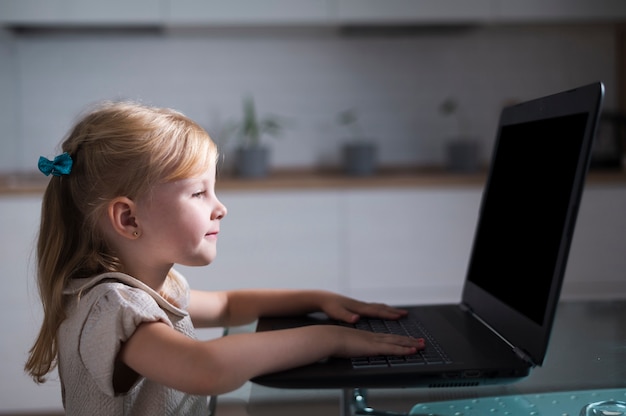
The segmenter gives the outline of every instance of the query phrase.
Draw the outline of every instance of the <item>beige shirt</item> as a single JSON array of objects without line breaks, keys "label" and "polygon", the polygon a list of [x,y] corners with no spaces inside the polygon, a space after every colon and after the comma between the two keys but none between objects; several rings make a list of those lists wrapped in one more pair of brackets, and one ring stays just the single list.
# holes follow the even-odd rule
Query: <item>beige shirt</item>
[{"label": "beige shirt", "polygon": [[149,287],[133,277],[120,273],[107,273],[91,278],[73,280],[64,292],[70,300],[67,306],[67,318],[62,324],[58,332],[59,348],[58,365],[62,388],[64,406],[67,416],[78,415],[208,415],[208,401],[206,397],[191,395],[172,389],[139,376],[133,385],[125,387],[123,391],[115,391],[113,380],[116,358],[122,343],[129,339],[139,324],[146,322],[162,321],[187,336],[195,338],[194,327],[186,310],[189,302],[189,288],[185,279],[175,272],[174,277],[183,291],[175,301],[180,307],[174,306]]}]

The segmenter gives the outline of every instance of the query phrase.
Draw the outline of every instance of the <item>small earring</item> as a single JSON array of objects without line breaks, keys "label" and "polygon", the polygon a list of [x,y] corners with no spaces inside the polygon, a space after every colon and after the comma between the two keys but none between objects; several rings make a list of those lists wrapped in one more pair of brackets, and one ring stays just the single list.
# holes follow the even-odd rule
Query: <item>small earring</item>
[{"label": "small earring", "polygon": [[137,231],[133,231],[132,235],[135,237],[138,237],[139,236],[139,232]]}]

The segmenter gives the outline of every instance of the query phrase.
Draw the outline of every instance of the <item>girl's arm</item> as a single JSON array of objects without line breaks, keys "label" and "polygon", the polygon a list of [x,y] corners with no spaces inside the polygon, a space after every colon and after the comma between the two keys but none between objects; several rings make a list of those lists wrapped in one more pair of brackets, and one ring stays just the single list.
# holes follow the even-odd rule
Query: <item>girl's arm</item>
[{"label": "girl's arm", "polygon": [[236,326],[252,322],[261,316],[279,316],[303,314],[319,311],[325,312],[332,318],[348,322],[356,322],[360,316],[366,316],[390,319],[397,319],[405,315],[406,311],[378,303],[369,303],[363,302],[331,292],[315,290],[277,290],[263,289],[261,290],[239,290],[219,292],[206,292],[192,290],[189,308],[189,312],[196,327],[225,326]]},{"label": "girl's arm", "polygon": [[424,347],[423,341],[401,336],[377,334],[338,326],[317,325],[285,330],[231,335],[214,340],[201,342],[184,336],[161,321],[141,324],[122,348],[119,355],[120,360],[133,370],[151,380],[187,393],[208,395],[221,394],[236,389],[252,378],[265,373],[278,371],[315,362],[330,356],[398,355],[411,354]]}]

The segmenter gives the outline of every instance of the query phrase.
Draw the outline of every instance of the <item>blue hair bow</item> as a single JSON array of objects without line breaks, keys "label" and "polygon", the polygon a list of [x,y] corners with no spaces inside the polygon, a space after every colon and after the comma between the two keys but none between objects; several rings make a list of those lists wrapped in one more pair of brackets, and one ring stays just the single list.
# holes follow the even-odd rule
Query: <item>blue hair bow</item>
[{"label": "blue hair bow", "polygon": [[62,154],[55,157],[53,161],[50,160],[42,156],[39,159],[38,163],[38,167],[41,172],[47,176],[51,175],[58,176],[67,175],[71,172],[73,161],[70,155],[66,152]]}]

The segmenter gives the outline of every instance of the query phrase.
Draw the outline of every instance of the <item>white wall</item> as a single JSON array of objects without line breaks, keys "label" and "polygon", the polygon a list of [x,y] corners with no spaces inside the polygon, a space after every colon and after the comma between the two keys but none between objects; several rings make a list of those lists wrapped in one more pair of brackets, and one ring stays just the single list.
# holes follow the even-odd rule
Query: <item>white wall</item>
[{"label": "white wall", "polygon": [[0,108],[8,108],[10,115],[0,116],[2,152],[0,170],[33,170],[39,154],[51,156],[77,114],[88,104],[104,98],[130,98],[181,110],[204,125],[216,139],[224,121],[240,115],[242,94],[253,93],[260,114],[275,113],[288,117],[293,124],[281,141],[272,141],[274,165],[280,167],[329,165],[337,163],[339,139],[346,134],[334,122],[337,112],[354,106],[360,111],[364,130],[380,142],[382,164],[430,164],[442,162],[445,137],[457,133],[455,121],[442,117],[437,108],[446,96],[455,96],[461,104],[467,132],[483,139],[485,158],[491,148],[496,118],[503,103],[531,98],[602,79],[607,87],[606,105],[610,109],[616,101],[616,41],[612,25],[569,26],[500,26],[437,30],[422,29],[411,34],[362,33],[358,35],[340,35],[337,29],[240,29],[166,33],[88,33],[43,31],[0,36],[0,87],[10,93],[0,95]]},{"label": "white wall", "polygon": [[17,85],[19,80],[17,68],[18,63],[17,52],[17,46],[15,42],[13,34],[4,30],[0,29],[0,132],[0,172],[15,168],[19,166],[19,160],[16,159],[22,154],[20,146],[22,140],[18,128],[20,124],[18,113],[20,106],[20,102]]}]

